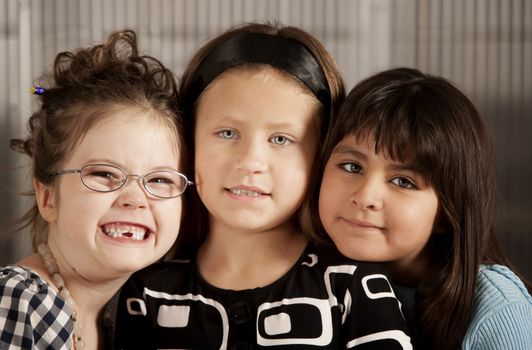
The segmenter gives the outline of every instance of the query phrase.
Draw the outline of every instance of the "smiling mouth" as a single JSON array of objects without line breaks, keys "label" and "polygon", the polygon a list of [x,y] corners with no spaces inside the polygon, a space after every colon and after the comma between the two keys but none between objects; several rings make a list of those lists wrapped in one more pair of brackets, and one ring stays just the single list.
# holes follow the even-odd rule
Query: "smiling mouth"
[{"label": "smiling mouth", "polygon": [[141,241],[147,239],[151,232],[146,228],[134,225],[127,225],[114,223],[101,226],[102,231],[108,236],[114,238],[127,238],[136,241]]},{"label": "smiling mouth", "polygon": [[367,229],[382,230],[385,228],[377,226],[364,222],[361,222],[357,220],[350,220],[345,218],[341,218],[342,220],[351,226],[363,229]]},{"label": "smiling mouth", "polygon": [[249,190],[241,189],[237,188],[235,189],[228,189],[228,191],[237,196],[244,197],[259,197],[267,195],[267,194],[261,192]]}]

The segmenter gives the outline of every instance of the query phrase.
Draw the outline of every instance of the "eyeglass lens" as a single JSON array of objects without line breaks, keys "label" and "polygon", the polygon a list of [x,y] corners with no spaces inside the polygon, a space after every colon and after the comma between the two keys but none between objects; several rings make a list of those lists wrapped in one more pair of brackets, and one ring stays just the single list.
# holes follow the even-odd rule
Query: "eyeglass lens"
[{"label": "eyeglass lens", "polygon": [[[124,171],[119,168],[110,165],[100,164],[91,164],[83,167],[81,173],[81,181],[90,189],[101,192],[110,192],[118,189],[126,183],[128,176]],[[182,175],[173,171],[156,171],[147,174],[141,177],[143,185],[148,192],[156,196],[164,198],[172,198],[178,196],[184,192],[187,184],[186,178]]]}]

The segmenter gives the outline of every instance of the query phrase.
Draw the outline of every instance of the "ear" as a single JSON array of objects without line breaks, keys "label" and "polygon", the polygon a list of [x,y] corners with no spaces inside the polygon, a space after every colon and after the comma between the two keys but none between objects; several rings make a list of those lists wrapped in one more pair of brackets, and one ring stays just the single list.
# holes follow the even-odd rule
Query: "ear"
[{"label": "ear", "polygon": [[44,219],[48,222],[53,222],[57,219],[56,203],[55,199],[54,190],[52,186],[42,184],[42,183],[35,179],[34,178],[33,183],[34,189],[39,212]]}]

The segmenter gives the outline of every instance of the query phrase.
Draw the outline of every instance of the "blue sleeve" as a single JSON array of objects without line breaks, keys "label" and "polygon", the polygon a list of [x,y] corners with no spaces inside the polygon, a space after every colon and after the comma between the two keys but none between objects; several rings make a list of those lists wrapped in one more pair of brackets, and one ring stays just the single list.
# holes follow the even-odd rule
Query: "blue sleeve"
[{"label": "blue sleeve", "polygon": [[407,323],[401,311],[400,303],[392,289],[391,284],[384,268],[376,264],[361,264],[354,272],[353,279],[350,284],[343,303],[345,308],[344,315],[345,320],[342,331],[345,342],[345,348],[361,350],[378,349],[412,349]]},{"label": "blue sleeve", "polygon": [[526,302],[518,303],[508,304],[493,312],[488,315],[475,325],[475,327],[464,340],[463,349],[496,350],[532,349],[532,304]]}]

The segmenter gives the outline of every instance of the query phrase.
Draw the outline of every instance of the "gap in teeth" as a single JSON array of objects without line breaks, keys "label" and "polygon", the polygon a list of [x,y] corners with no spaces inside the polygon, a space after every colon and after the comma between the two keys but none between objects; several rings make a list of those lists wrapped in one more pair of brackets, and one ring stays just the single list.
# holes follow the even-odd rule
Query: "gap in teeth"
[{"label": "gap in teeth", "polygon": [[139,226],[116,224],[109,224],[111,225],[106,225],[102,227],[102,231],[107,235],[113,238],[127,237],[128,238],[139,241],[145,239],[147,232],[145,228],[137,227]]}]

